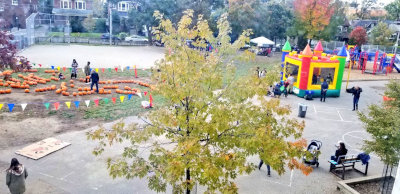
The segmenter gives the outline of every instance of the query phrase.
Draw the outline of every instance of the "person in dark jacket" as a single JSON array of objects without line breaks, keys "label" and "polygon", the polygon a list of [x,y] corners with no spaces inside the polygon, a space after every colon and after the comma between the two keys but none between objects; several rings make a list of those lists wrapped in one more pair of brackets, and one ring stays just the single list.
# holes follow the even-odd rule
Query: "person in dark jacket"
[{"label": "person in dark jacket", "polygon": [[94,70],[92,70],[90,78],[92,81],[91,86],[91,90],[93,90],[93,86],[95,83],[96,87],[96,91],[97,93],[99,92],[98,87],[99,76],[97,72]]},{"label": "person in dark jacket", "polygon": [[90,62],[88,62],[84,69],[85,74],[86,76],[85,81],[87,84],[89,80],[90,82],[90,72],[91,74],[90,69],[91,69],[90,66]]},{"label": "person in dark jacket", "polygon": [[335,145],[337,148],[336,152],[335,150],[335,155],[333,156],[331,156],[331,160],[337,161],[339,163],[341,162],[339,161],[338,160],[340,156],[344,156],[346,155],[348,150],[347,150],[345,145],[344,142],[340,141]]},{"label": "person in dark jacket", "polygon": [[320,101],[323,102],[321,101],[325,102],[327,91],[329,86],[326,80],[324,80],[324,81],[321,85],[321,96]]},{"label": "person in dark jacket", "polygon": [[349,93],[352,93],[353,95],[353,111],[358,110],[358,104],[359,100],[362,90],[360,87],[356,86],[355,87],[345,90]]},{"label": "person in dark jacket", "polygon": [[12,194],[20,194],[24,193],[26,189],[25,186],[25,179],[27,178],[28,174],[28,173],[25,167],[21,164],[19,162],[16,158],[14,158],[11,160],[11,164],[9,168],[8,170],[7,168],[6,180],[6,184],[8,187],[11,193]]},{"label": "person in dark jacket", "polygon": [[75,77],[76,80],[77,76],[77,72],[78,64],[74,58],[71,66],[72,67],[71,72],[71,79]]}]

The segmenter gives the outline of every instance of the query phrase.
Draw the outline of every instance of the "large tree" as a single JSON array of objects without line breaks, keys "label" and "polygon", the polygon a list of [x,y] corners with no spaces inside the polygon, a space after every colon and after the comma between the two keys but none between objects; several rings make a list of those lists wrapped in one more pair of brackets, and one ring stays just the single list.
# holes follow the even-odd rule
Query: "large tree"
[{"label": "large tree", "polygon": [[332,7],[334,11],[330,19],[329,23],[324,29],[321,33],[317,34],[316,37],[318,39],[322,39],[326,41],[330,41],[335,39],[335,38],[338,33],[338,26],[342,26],[344,25],[346,21],[345,6],[344,2],[341,0],[336,0],[332,3]]},{"label": "large tree", "polygon": [[368,39],[368,37],[365,28],[358,26],[350,33],[349,40],[350,38],[349,44],[354,44],[360,46],[366,43]]},{"label": "large tree", "polygon": [[362,20],[365,19],[370,18],[370,13],[371,7],[375,6],[377,4],[377,0],[360,0],[358,1],[362,1],[360,2],[357,1],[359,0],[355,0],[354,2],[353,0],[353,6],[355,7],[356,11],[355,15],[360,19]]},{"label": "large tree", "polygon": [[400,0],[395,0],[384,7],[387,12],[388,19],[396,20],[400,20]]},{"label": "large tree", "polygon": [[331,17],[334,12],[334,8],[331,3],[331,0],[294,0],[294,6],[296,13],[296,17],[298,17],[298,20],[304,28],[305,32],[305,36],[310,40],[318,36],[325,28],[329,24]]},{"label": "large tree", "polygon": [[[292,12],[283,5],[282,4],[274,3],[269,3],[266,10],[268,14],[266,20],[260,25],[265,25],[268,30],[268,37],[272,39],[285,39],[287,35],[287,29],[293,24],[292,20],[293,16]],[[255,27],[254,31],[258,30]]]},{"label": "large tree", "polygon": [[[165,19],[157,11],[155,15],[160,23],[155,31],[156,37],[161,39],[166,48],[165,59],[158,62],[153,76],[155,92],[165,96],[166,106],[156,108],[147,115],[144,126],[132,125],[126,126],[122,123],[116,124],[110,129],[101,128],[88,133],[89,139],[100,141],[93,153],[101,154],[106,148],[120,142],[126,142],[122,155],[107,159],[107,165],[111,176],[116,177],[135,178],[133,177],[147,178],[149,188],[158,192],[165,192],[168,184],[172,186],[174,193],[189,193],[195,184],[203,185],[209,193],[219,192],[224,193],[237,193],[238,189],[234,182],[235,178],[241,174],[248,173],[256,169],[256,165],[246,159],[251,156],[258,156],[280,174],[284,173],[286,169],[300,169],[307,174],[313,169],[298,161],[305,152],[306,141],[301,138],[304,124],[289,116],[290,108],[279,104],[279,99],[268,99],[264,98],[265,88],[278,79],[276,71],[261,79],[254,75],[241,77],[236,77],[234,61],[240,59],[254,59],[254,53],[237,51],[249,40],[250,31],[246,31],[232,44],[229,35],[231,29],[225,13],[218,22],[218,34],[215,38],[207,22],[201,15],[193,23],[193,11],[187,10],[177,25]],[[193,45],[206,49],[206,41],[216,46],[217,51],[208,52],[203,49],[192,49],[185,42],[189,39],[194,40]]]},{"label": "large tree", "polygon": [[372,29],[370,37],[371,35],[372,44],[379,45],[389,46],[394,44],[393,41],[389,40],[389,39],[394,32],[395,31],[392,31],[386,23],[380,22]]}]

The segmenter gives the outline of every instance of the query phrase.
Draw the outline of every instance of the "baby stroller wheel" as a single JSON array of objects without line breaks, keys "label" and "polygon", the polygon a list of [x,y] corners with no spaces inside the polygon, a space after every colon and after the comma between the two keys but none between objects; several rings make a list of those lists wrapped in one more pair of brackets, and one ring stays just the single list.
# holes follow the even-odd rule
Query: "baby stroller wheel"
[{"label": "baby stroller wheel", "polygon": [[317,162],[316,165],[316,167],[319,167],[319,162]]}]

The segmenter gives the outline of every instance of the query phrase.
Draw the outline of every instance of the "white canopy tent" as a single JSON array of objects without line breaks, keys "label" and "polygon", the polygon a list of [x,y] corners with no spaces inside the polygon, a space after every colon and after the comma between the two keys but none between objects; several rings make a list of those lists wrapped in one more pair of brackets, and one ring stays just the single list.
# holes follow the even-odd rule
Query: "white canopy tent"
[{"label": "white canopy tent", "polygon": [[251,43],[258,44],[256,45],[260,47],[261,46],[274,45],[275,43],[267,38],[266,38],[262,36],[260,37],[258,37],[250,40]]}]

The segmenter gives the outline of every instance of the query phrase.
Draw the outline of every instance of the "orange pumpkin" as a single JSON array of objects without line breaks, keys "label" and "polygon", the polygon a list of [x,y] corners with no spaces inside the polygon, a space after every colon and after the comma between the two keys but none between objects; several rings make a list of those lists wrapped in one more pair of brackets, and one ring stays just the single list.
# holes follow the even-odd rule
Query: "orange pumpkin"
[{"label": "orange pumpkin", "polygon": [[7,89],[6,91],[9,95],[11,93],[11,89]]},{"label": "orange pumpkin", "polygon": [[25,93],[29,93],[31,91],[29,89],[25,89]]},{"label": "orange pumpkin", "polygon": [[73,92],[73,96],[77,96],[77,93],[75,92]]},{"label": "orange pumpkin", "polygon": [[87,92],[85,91],[81,93],[84,95],[87,95]]},{"label": "orange pumpkin", "polygon": [[78,92],[78,95],[81,96],[84,94],[82,92]]},{"label": "orange pumpkin", "polygon": [[56,92],[58,94],[60,94],[62,90],[61,89],[57,89]]},{"label": "orange pumpkin", "polygon": [[75,82],[72,80],[69,81],[71,84]]},{"label": "orange pumpkin", "polygon": [[74,88],[74,84],[70,84],[70,87],[73,88]]},{"label": "orange pumpkin", "polygon": [[78,91],[82,91],[83,89],[82,88],[78,88]]}]

